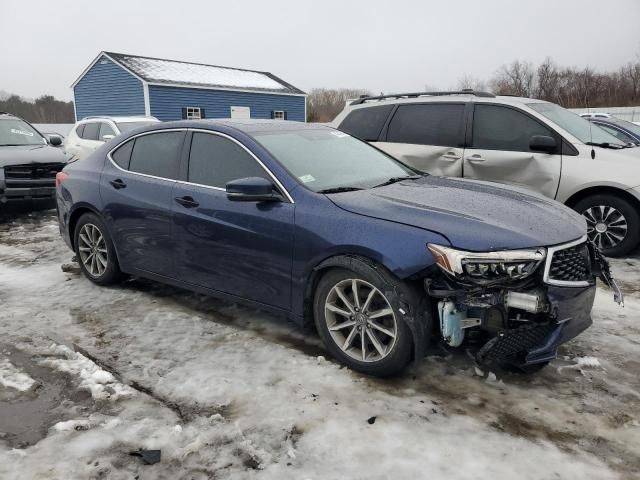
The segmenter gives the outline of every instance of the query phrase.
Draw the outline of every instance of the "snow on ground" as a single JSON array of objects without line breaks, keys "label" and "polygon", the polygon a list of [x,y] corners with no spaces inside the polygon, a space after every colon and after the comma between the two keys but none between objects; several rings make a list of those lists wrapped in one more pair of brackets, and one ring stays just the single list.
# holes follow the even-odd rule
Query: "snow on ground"
[{"label": "snow on ground", "polygon": [[32,388],[35,382],[33,379],[26,374],[20,371],[7,359],[0,359],[0,385],[7,388],[11,388],[20,391],[27,391]]},{"label": "snow on ground", "polygon": [[[490,478],[575,479],[635,478],[640,469],[640,293],[639,259],[615,261],[615,271],[630,292],[624,309],[614,304],[609,290],[598,289],[593,327],[563,349],[560,358],[539,374],[528,377],[499,371],[478,376],[463,351],[429,356],[400,378],[380,381],[354,373],[327,358],[316,337],[265,313],[135,278],[115,288],[98,288],[75,272],[63,273],[59,266],[72,256],[59,238],[55,219],[45,214],[10,220],[0,226],[0,359],[46,387],[50,378],[68,381],[54,415],[41,420],[38,439],[21,443],[14,431],[3,432],[2,391],[0,387],[0,478],[141,478],[372,479],[397,478],[466,479]],[[129,454],[142,449],[162,449],[161,463],[145,466],[139,457]],[[33,392],[8,400],[15,406],[28,405]]]}]

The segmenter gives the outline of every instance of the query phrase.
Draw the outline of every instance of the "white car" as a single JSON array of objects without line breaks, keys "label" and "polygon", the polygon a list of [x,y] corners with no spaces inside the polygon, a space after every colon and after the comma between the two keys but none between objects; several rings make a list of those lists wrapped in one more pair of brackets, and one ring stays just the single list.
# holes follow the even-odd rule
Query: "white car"
[{"label": "white car", "polygon": [[85,158],[105,142],[121,134],[139,127],[150,125],[160,121],[154,117],[144,116],[130,116],[126,117],[108,116],[102,117],[87,117],[77,123],[67,137],[65,143],[66,151],[72,158],[79,159]]}]

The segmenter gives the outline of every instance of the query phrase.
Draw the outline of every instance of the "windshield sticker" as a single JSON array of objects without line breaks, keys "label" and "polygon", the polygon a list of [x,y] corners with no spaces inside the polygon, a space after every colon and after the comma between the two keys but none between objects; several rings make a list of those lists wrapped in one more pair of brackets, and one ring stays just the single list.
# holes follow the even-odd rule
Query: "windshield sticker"
[{"label": "windshield sticker", "polygon": [[331,134],[339,138],[341,138],[348,137],[349,135],[345,133],[338,131],[332,131]]},{"label": "windshield sticker", "polygon": [[10,129],[11,133],[16,134],[32,137],[35,135],[33,133],[15,129],[11,128],[13,129]]},{"label": "windshield sticker", "polygon": [[312,175],[308,174],[306,175],[300,176],[299,178],[303,183],[307,183],[314,182],[315,180],[315,179]]}]

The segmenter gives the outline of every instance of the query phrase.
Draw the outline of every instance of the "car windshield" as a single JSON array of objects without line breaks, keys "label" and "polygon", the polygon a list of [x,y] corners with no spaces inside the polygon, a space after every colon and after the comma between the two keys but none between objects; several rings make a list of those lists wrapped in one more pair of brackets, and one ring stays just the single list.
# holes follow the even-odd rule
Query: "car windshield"
[{"label": "car windshield", "polygon": [[40,135],[37,131],[24,121],[14,118],[10,118],[8,119],[0,119],[0,147],[5,146],[41,145],[47,143],[46,139]]},{"label": "car windshield", "polygon": [[631,132],[636,136],[640,137],[640,126],[628,121],[624,120],[615,120],[614,124],[619,126]]},{"label": "car windshield", "polygon": [[620,142],[617,138],[580,116],[555,104],[549,103],[530,103],[528,106],[574,136],[582,143],[607,144],[625,146],[625,144]]},{"label": "car windshield", "polygon": [[366,143],[339,131],[324,129],[302,130],[263,132],[252,134],[286,169],[308,188],[316,192],[333,189],[348,188],[370,188],[385,182],[392,178],[412,176],[414,172]]},{"label": "car windshield", "polygon": [[151,121],[134,121],[132,122],[116,122],[117,126],[121,133],[125,133],[139,127],[148,126],[159,122]]}]

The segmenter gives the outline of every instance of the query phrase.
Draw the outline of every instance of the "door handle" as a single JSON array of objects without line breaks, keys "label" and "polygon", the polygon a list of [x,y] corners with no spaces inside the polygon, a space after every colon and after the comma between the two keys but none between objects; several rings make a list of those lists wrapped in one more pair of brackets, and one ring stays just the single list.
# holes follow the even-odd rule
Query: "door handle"
[{"label": "door handle", "polygon": [[468,161],[472,163],[477,163],[484,162],[485,160],[482,156],[478,154],[471,155],[473,156],[468,157]]},{"label": "door handle", "polygon": [[118,189],[126,188],[127,185],[126,184],[123,180],[119,179],[116,179],[109,182],[113,187],[113,188]]},{"label": "door handle", "polygon": [[199,206],[199,203],[196,201],[190,196],[185,196],[183,197],[177,197],[176,196],[175,201],[181,205],[186,208],[194,208]]},{"label": "door handle", "polygon": [[462,157],[459,155],[455,153],[457,152],[451,151],[450,151],[445,154],[442,157],[449,160],[456,161],[454,160],[458,160]]}]

